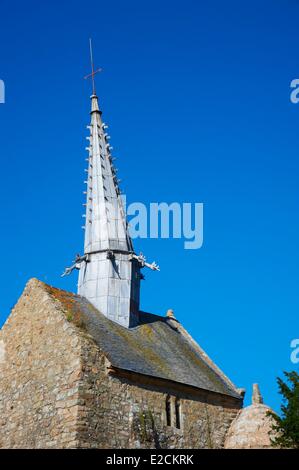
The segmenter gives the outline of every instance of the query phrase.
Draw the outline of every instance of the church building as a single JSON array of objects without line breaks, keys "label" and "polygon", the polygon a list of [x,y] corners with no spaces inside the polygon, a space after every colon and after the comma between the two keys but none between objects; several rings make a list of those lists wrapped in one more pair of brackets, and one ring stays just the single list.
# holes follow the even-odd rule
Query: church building
[{"label": "church building", "polygon": [[130,236],[123,206],[106,125],[103,121],[94,84],[94,70],[92,65],[93,92],[91,98],[91,107],[87,154],[84,251],[64,273],[79,270],[78,293],[74,294],[48,285],[36,279],[31,279],[0,332],[0,448],[221,448],[237,441],[230,427],[242,410],[244,391],[235,386],[191,337],[171,310],[165,315],[140,311],[140,285],[143,267],[157,272],[160,268],[154,263],[148,263],[143,255],[136,254]]}]

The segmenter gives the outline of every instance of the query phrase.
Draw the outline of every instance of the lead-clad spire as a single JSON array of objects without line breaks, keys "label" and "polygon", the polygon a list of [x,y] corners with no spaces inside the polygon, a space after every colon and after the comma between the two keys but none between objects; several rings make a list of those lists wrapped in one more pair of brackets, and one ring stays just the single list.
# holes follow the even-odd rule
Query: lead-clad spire
[{"label": "lead-clad spire", "polygon": [[155,263],[149,265],[142,255],[137,256],[134,252],[132,242],[129,234],[117,177],[117,171],[113,166],[112,148],[109,142],[110,138],[107,132],[108,127],[102,120],[102,114],[99,107],[98,98],[95,91],[94,76],[100,69],[94,71],[91,43],[90,43],[92,73],[85,78],[92,77],[91,116],[88,139],[89,145],[85,148],[88,152],[85,184],[86,188],[84,192],[86,199],[84,205],[86,209],[83,215],[85,219],[85,225],[84,256],[77,255],[74,265],[66,269],[65,274],[69,274],[74,268],[79,269],[78,293],[86,298],[100,311],[109,318],[126,327],[134,326],[138,323],[139,311],[141,268],[146,266],[154,270],[160,269]]},{"label": "lead-clad spire", "polygon": [[104,250],[120,250],[129,252],[133,251],[131,240],[128,233],[126,220],[118,185],[117,172],[113,164],[113,158],[111,154],[111,147],[109,141],[109,136],[107,132],[108,126],[102,122],[97,95],[91,95],[91,122],[89,128],[91,134],[87,137],[89,144],[86,149],[88,153],[87,161],[88,165],[85,183],[86,187],[86,204],[85,241],[84,248],[85,254],[89,254]]}]

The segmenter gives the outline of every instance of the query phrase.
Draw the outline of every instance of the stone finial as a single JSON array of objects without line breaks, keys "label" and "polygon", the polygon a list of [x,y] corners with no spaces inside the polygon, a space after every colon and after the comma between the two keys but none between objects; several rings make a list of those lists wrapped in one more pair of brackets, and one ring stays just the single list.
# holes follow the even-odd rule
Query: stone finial
[{"label": "stone finial", "polygon": [[174,313],[175,312],[171,309],[168,309],[166,315],[168,318],[175,318]]},{"label": "stone finial", "polygon": [[252,400],[252,404],[263,404],[263,400],[259,387],[260,386],[256,383],[254,383],[253,386]]},{"label": "stone finial", "polygon": [[244,388],[238,388],[237,391],[242,398],[244,398],[246,393],[246,389]]}]

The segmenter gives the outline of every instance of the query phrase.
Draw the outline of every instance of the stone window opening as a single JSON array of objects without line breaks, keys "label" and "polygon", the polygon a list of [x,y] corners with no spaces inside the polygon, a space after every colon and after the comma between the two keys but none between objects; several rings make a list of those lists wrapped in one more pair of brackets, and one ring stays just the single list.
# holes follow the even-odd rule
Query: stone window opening
[{"label": "stone window opening", "polygon": [[171,426],[171,400],[169,395],[167,395],[166,400],[166,422],[167,426]]},{"label": "stone window opening", "polygon": [[166,397],[165,408],[166,422],[167,426],[178,429],[182,429],[181,408],[181,403],[179,398],[168,395]]},{"label": "stone window opening", "polygon": [[177,398],[175,400],[175,414],[176,428],[179,429],[181,428],[181,409],[180,400],[181,399]]}]

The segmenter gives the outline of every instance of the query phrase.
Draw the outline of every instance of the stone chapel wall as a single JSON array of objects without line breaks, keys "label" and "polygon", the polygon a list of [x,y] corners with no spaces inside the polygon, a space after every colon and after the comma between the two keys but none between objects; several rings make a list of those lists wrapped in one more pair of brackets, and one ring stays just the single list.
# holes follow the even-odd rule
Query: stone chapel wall
[{"label": "stone chapel wall", "polygon": [[[80,395],[84,403],[82,410],[81,425],[78,438],[80,447],[117,448],[218,448],[223,447],[226,434],[240,407],[240,403],[229,397],[202,391],[190,392],[186,386],[178,387],[166,381],[155,379],[148,379],[137,374],[113,370],[106,359],[95,345],[85,344],[83,350],[84,364],[84,379],[81,384]],[[167,423],[166,400],[170,401],[170,427]],[[176,411],[178,411],[180,429],[177,428],[177,422]],[[178,403],[179,409],[175,410]]]}]

